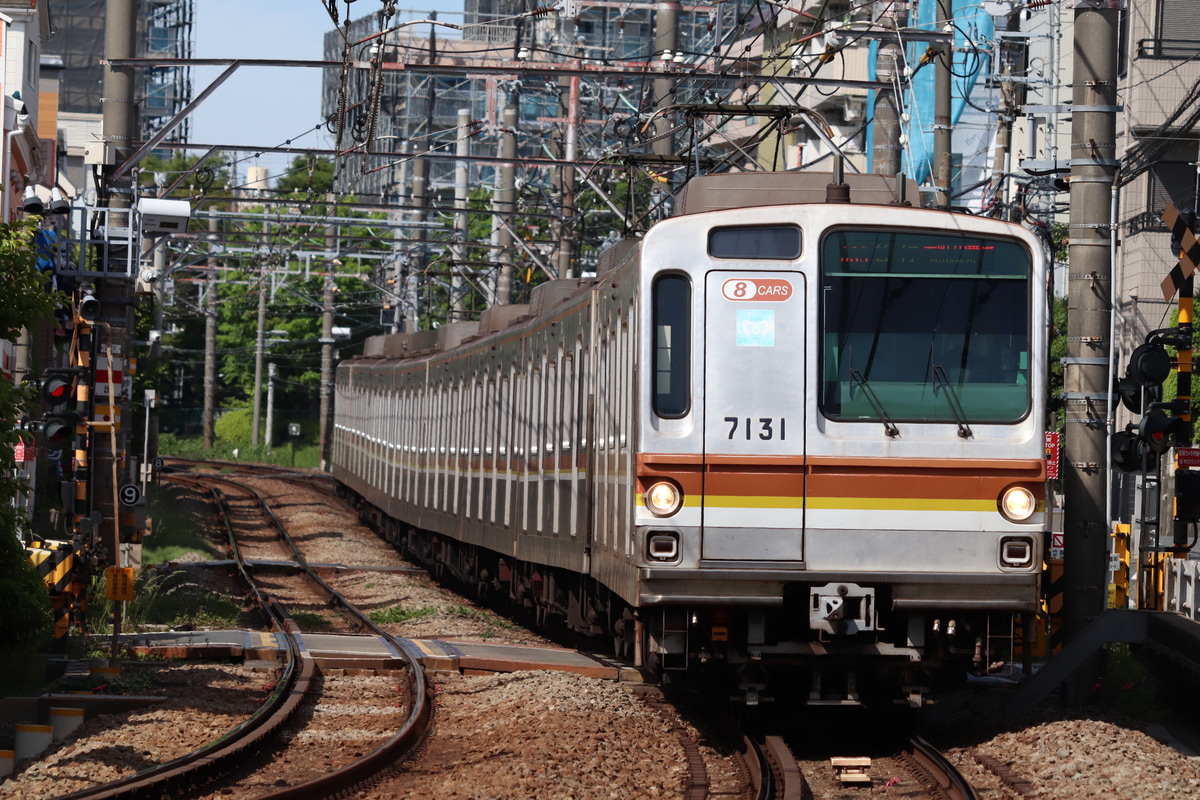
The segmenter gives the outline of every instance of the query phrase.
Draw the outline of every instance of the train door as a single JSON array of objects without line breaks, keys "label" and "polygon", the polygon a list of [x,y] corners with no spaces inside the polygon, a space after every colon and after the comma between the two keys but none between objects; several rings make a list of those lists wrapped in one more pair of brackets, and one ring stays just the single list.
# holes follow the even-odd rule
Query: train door
[{"label": "train door", "polygon": [[805,391],[805,287],[802,273],[776,271],[750,272],[714,271],[707,274],[705,291],[704,440],[703,558],[718,560],[802,561],[803,555]]}]

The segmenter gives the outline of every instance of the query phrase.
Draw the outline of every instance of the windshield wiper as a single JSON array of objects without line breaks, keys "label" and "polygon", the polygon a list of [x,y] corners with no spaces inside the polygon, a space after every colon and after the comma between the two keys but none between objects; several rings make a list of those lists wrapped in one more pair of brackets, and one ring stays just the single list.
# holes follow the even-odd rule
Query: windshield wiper
[{"label": "windshield wiper", "polygon": [[967,422],[966,416],[956,391],[950,382],[944,368],[935,362],[932,367],[934,390],[935,397],[939,386],[943,387],[946,391],[947,399],[958,426],[958,435],[962,438],[971,438],[973,434]]},{"label": "windshield wiper", "polygon": [[899,430],[888,415],[878,397],[870,386],[860,370],[851,367],[849,371],[851,382],[851,391],[855,385],[861,386],[870,405],[885,427],[886,436],[895,437],[899,435]]}]

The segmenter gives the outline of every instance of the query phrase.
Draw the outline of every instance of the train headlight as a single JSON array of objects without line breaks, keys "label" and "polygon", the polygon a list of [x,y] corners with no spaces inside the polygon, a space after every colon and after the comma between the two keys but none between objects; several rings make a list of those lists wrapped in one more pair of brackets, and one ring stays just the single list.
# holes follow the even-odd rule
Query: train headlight
[{"label": "train headlight", "polygon": [[1033,515],[1036,510],[1036,499],[1030,490],[1022,486],[1011,486],[1004,491],[999,500],[999,509],[1003,516],[1010,521],[1019,523],[1028,521]]},{"label": "train headlight", "polygon": [[682,493],[676,485],[666,481],[659,481],[648,488],[644,495],[645,505],[655,516],[664,517],[674,514],[682,506]]}]

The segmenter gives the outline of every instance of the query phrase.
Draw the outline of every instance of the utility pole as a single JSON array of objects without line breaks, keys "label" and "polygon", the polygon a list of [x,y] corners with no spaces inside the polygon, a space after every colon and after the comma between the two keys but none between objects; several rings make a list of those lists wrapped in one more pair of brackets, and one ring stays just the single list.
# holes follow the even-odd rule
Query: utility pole
[{"label": "utility pole", "polygon": [[324,471],[328,466],[330,430],[332,413],[333,365],[333,335],[335,282],[332,270],[334,266],[331,262],[331,272],[326,274],[324,283],[321,346],[320,409],[319,408],[320,468]]},{"label": "utility pole", "polygon": [[[998,35],[1000,59],[996,71],[1000,76],[1001,101],[991,177],[987,191],[994,205],[983,210],[989,215],[1019,221],[1007,206],[1005,189],[1012,146],[1013,122],[1018,109],[1023,107],[1026,93],[1024,81],[1028,48],[1027,43]],[[1018,8],[1007,15],[1006,33],[1019,33],[1022,9]]]},{"label": "utility pole", "polygon": [[[953,57],[953,36],[950,41],[934,45],[938,50],[935,78],[934,141],[933,181],[935,188],[935,208],[947,209],[951,206],[952,182],[951,155],[952,151],[951,96],[952,91],[951,72]],[[937,0],[937,29],[943,30],[953,25],[953,12],[951,0]]]},{"label": "utility pole", "polygon": [[[674,55],[678,47],[678,19],[680,8],[680,3],[667,0],[656,4],[656,25],[655,56],[661,58],[660,63],[664,71],[674,69]],[[664,113],[658,113],[655,118],[652,151],[655,155],[666,156],[675,154],[671,133],[671,122]],[[654,80],[653,87],[655,110],[661,111],[674,103],[675,79],[668,77],[661,77]]]},{"label": "utility pole", "polygon": [[[114,424],[123,409],[131,421],[132,399],[121,397],[113,378],[117,369],[116,352],[128,359],[132,343],[134,278],[96,281],[100,310],[94,326],[90,326],[90,351],[83,365],[87,373],[86,384],[95,384],[101,335],[105,340],[108,379],[107,392],[109,422],[107,438],[97,435],[103,428],[89,427],[82,456],[77,446],[76,460],[88,463],[87,515],[104,520],[104,530],[111,530],[111,538],[104,536],[110,569],[127,567],[122,547],[122,511],[119,500],[119,465],[126,461],[123,457],[128,431],[118,434]],[[120,228],[140,239],[140,232],[133,229],[138,222],[132,212],[133,194],[129,171],[117,178],[115,168],[133,155],[136,120],[133,67],[114,65],[114,60],[132,57],[135,29],[135,0],[105,0],[105,62],[102,95],[102,137],[104,149],[102,181],[98,195],[109,210],[106,225],[110,237]],[[109,664],[112,668],[121,665],[118,645],[124,611],[124,601],[113,602],[113,633]],[[95,423],[95,395],[93,391],[81,417]],[[116,572],[108,572],[110,582],[116,578]],[[125,540],[132,542],[132,529]]]},{"label": "utility pole", "polygon": [[268,378],[267,397],[266,420],[264,436],[266,453],[271,453],[273,441],[273,420],[275,401],[275,383],[277,366],[275,362],[268,363]]},{"label": "utility pole", "polygon": [[[217,300],[218,288],[216,260],[210,257],[205,308],[205,349],[204,372],[204,391],[202,421],[203,437],[203,449],[208,452],[213,448],[215,437],[214,423],[215,419],[216,349],[217,319]],[[210,223],[210,231],[217,226],[214,218]]]},{"label": "utility pole", "polygon": [[109,208],[128,209],[132,204],[130,172],[126,171],[120,178],[114,179],[115,167],[134,153],[133,141],[135,121],[134,108],[134,69],[130,66],[114,66],[112,59],[128,59],[134,55],[135,15],[135,0],[106,0],[105,17],[105,59],[102,110],[103,139],[107,147],[111,144],[111,153],[106,155],[104,172],[104,190]]},{"label": "utility pole", "polygon": [[257,318],[255,360],[254,392],[252,420],[252,445],[258,446],[260,438],[259,433],[262,402],[262,388],[267,287],[267,279],[266,264],[260,260],[259,268]]},{"label": "utility pole", "polygon": [[[879,43],[876,58],[876,76],[879,81],[891,81],[893,87],[875,92],[874,113],[874,124],[872,130],[872,171],[877,174],[896,175],[900,173],[902,164],[900,105],[896,89],[904,78],[905,53],[897,38],[889,37]],[[880,24],[897,29],[907,26],[907,12],[906,3],[893,3],[891,13],[879,20]]]},{"label": "utility pole", "polygon": [[500,153],[501,162],[496,171],[496,184],[493,202],[493,222],[492,241],[494,260],[498,265],[498,275],[494,305],[510,304],[512,300],[512,236],[509,229],[513,223],[515,204],[515,173],[517,110],[511,102],[503,108]]},{"label": "utility pole", "polygon": [[463,293],[463,273],[466,269],[469,216],[468,212],[469,200],[469,163],[467,159],[470,154],[470,109],[459,109],[457,113],[457,128],[456,155],[459,157],[455,164],[455,198],[454,243],[451,248],[452,256],[451,277],[451,301],[449,319],[453,321],[467,318]]},{"label": "utility pole", "polygon": [[[419,315],[419,293],[420,281],[426,267],[426,256],[425,245],[421,240],[425,236],[424,223],[427,217],[428,201],[427,192],[429,161],[420,154],[413,159],[412,182],[412,204],[414,208],[409,219],[415,223],[410,236],[411,241],[408,262],[408,273],[406,281],[406,332],[413,332],[418,329]],[[423,152],[426,145],[422,145]]]},{"label": "utility pole", "polygon": [[[1070,201],[1067,356],[1064,361],[1065,436],[1064,581],[1063,613],[1064,635],[1069,642],[1105,610],[1107,604],[1106,571],[1110,519],[1105,495],[1109,461],[1108,436],[1111,425],[1110,341],[1112,289],[1111,236],[1111,196],[1118,163],[1115,146],[1118,12],[1124,0],[1079,0],[1075,5]],[[1082,702],[1093,685],[1100,666],[1095,658],[1067,683],[1067,701]]]},{"label": "utility pole", "polygon": [[[574,277],[573,265],[576,216],[576,173],[572,165],[578,156],[578,141],[580,76],[572,75],[567,80],[566,133],[561,155],[567,163],[558,168],[558,178],[560,194],[559,215],[557,222],[557,264],[556,273],[561,279]],[[576,67],[579,63],[577,58],[573,63]]]}]

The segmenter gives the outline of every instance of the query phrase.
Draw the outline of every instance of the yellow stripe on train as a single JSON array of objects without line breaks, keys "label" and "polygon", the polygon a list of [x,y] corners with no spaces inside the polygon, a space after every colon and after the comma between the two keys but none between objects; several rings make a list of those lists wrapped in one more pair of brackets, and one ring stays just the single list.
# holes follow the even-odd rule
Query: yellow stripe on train
[{"label": "yellow stripe on train", "polygon": [[[684,498],[684,507],[727,508],[750,509],[756,508],[773,509],[845,510],[912,511],[941,511],[994,512],[998,510],[996,501],[987,499],[901,498],[855,498],[823,497],[810,498],[771,496],[738,496],[716,495],[698,497],[690,494]],[[639,493],[636,497],[636,506],[645,507],[644,497]],[[1039,502],[1037,510],[1044,511],[1044,504]]]}]

